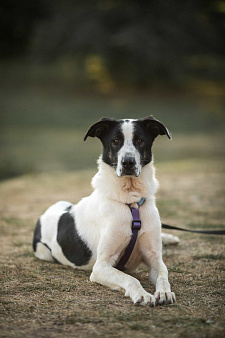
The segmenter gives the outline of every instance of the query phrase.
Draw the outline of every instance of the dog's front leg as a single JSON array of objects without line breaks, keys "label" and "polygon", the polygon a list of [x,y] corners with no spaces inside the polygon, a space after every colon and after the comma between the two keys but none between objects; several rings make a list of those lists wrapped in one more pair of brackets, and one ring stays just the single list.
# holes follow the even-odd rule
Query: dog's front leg
[{"label": "dog's front leg", "polygon": [[156,303],[160,304],[167,303],[171,304],[175,302],[176,300],[175,295],[171,290],[170,284],[168,280],[168,271],[164,263],[160,254],[158,255],[154,253],[153,253],[150,260],[151,268],[149,276],[150,280],[155,284],[156,288],[155,294],[154,294],[156,301]]},{"label": "dog's front leg", "polygon": [[162,256],[162,247],[161,243],[160,232],[159,231],[158,235],[159,236],[155,235],[155,241],[152,240],[152,236],[148,236],[148,234],[143,234],[140,240],[141,248],[144,259],[150,270],[149,277],[150,281],[155,285],[156,289],[154,296],[155,296],[156,303],[161,304],[167,303],[171,304],[176,301],[175,294],[171,290],[170,284],[168,280],[168,271],[166,266],[163,261]]},{"label": "dog's front leg", "polygon": [[134,304],[139,304],[144,305],[155,306],[155,297],[149,293],[144,290],[139,281],[135,278],[120,271],[113,267],[107,262],[97,262],[94,266],[90,279],[92,282],[96,282],[115,290],[125,291],[125,296],[129,296],[132,300]]},{"label": "dog's front leg", "polygon": [[115,290],[125,291],[125,296],[129,296],[132,300],[134,304],[139,304],[144,305],[155,306],[155,297],[149,293],[144,290],[139,281],[135,278],[120,271],[113,267],[118,257],[121,252],[121,247],[123,247],[122,238],[117,238],[117,240],[113,240],[108,238],[108,236],[103,236],[100,241],[97,255],[97,259],[92,271],[90,278],[91,282],[96,282]]}]

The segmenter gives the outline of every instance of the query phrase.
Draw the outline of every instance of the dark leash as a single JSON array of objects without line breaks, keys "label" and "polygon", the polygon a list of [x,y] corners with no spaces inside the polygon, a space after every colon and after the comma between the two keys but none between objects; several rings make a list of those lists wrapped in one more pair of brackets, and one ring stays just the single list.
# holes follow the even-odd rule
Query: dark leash
[{"label": "dark leash", "polygon": [[186,229],[178,227],[172,226],[162,223],[162,228],[170,230],[176,230],[188,232],[195,233],[205,234],[214,235],[225,235],[225,230],[194,230]]},{"label": "dark leash", "polygon": [[[123,255],[120,260],[116,266],[116,270],[117,269],[121,271],[125,271],[126,270],[125,266],[132,252],[136,242],[138,236],[138,232],[141,228],[141,222],[139,214],[139,210],[140,206],[144,203],[146,199],[142,198],[138,203],[137,201],[138,208],[133,208],[129,203],[128,205],[131,211],[132,217],[133,218],[132,223],[132,235],[129,243]],[[172,230],[176,230],[194,233],[206,234],[213,235],[225,235],[225,230],[193,230],[172,226],[162,223],[162,228],[165,229]]]}]

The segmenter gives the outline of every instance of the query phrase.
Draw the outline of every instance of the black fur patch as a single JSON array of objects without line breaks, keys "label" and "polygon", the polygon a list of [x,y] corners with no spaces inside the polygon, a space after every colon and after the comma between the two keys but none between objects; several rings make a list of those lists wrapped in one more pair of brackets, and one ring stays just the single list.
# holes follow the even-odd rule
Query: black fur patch
[{"label": "black fur patch", "polygon": [[[135,121],[134,124],[133,145],[139,150],[140,156],[141,165],[144,166],[152,161],[152,146],[154,141],[154,137],[152,133],[146,128],[144,124],[139,122],[140,121]],[[143,141],[142,143],[138,144],[138,139],[142,139]]]},{"label": "black fur patch", "polygon": [[92,255],[92,253],[90,250],[80,237],[77,232],[74,218],[69,212],[65,212],[60,218],[58,224],[58,228],[57,241],[61,247],[64,255],[68,260],[78,266],[87,265]]},{"label": "black fur patch", "polygon": [[37,243],[40,242],[41,242],[41,226],[40,219],[38,219],[34,232],[33,243],[33,249],[35,253],[36,251]]},{"label": "black fur patch", "polygon": [[[124,136],[121,129],[121,126],[123,122],[119,121],[112,126],[102,137],[101,140],[103,147],[102,159],[105,163],[110,165],[111,166],[116,167],[118,159],[117,156],[118,156],[118,152],[123,145],[124,143]],[[117,143],[114,142],[115,138],[117,141]]]}]

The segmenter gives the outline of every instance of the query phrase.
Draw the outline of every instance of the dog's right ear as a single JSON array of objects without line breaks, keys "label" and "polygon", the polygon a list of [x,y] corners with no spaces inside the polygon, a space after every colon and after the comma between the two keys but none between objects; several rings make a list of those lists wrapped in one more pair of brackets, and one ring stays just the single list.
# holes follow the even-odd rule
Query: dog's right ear
[{"label": "dog's right ear", "polygon": [[84,142],[87,138],[88,137],[97,137],[101,140],[104,134],[108,131],[110,127],[114,126],[116,122],[116,120],[109,118],[102,118],[102,119],[91,126],[87,132],[84,138]]}]

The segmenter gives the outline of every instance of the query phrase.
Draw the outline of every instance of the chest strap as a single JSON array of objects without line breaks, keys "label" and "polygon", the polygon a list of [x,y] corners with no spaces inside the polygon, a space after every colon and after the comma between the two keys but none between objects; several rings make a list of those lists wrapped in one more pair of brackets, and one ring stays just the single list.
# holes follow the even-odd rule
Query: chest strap
[{"label": "chest strap", "polygon": [[129,208],[130,208],[133,220],[132,221],[132,235],[129,243],[123,255],[120,260],[116,266],[116,270],[117,269],[121,271],[125,271],[125,265],[127,262],[132,252],[136,242],[138,235],[138,231],[139,231],[141,227],[141,223],[139,215],[139,207],[144,203],[146,199],[144,198],[143,198],[137,203],[138,207],[137,209],[132,207],[128,203]]}]

